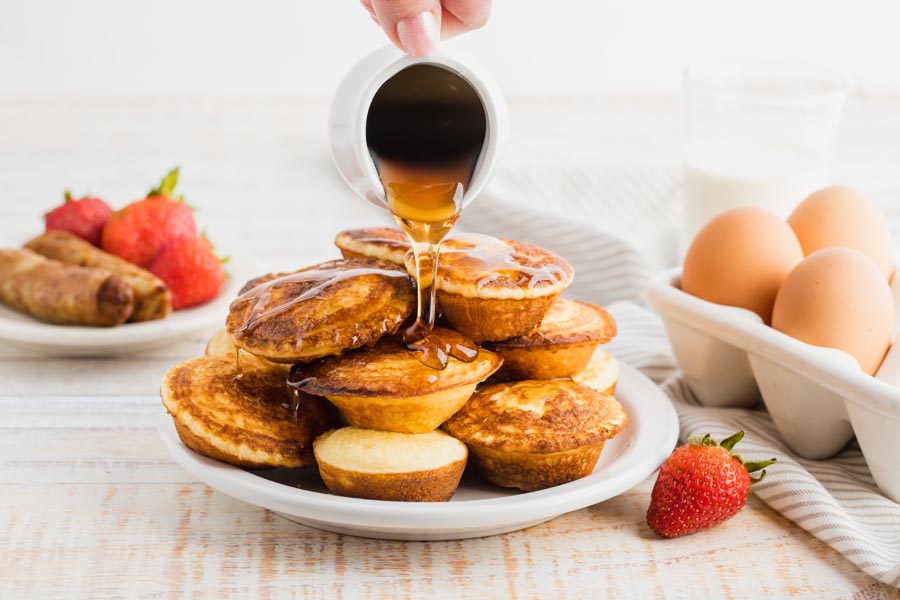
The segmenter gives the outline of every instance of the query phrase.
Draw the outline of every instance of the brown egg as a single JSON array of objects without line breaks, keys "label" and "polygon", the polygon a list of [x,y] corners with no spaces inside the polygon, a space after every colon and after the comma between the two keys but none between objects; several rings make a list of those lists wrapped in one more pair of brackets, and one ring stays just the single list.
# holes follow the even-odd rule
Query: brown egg
[{"label": "brown egg", "polygon": [[770,322],[775,297],[784,278],[803,258],[801,247],[793,231],[785,222],[769,211],[754,207],[741,207],[720,213],[706,224],[695,237],[687,252],[682,273],[682,289],[686,292],[712,302],[745,308],[757,313],[766,323]]},{"label": "brown egg", "polygon": [[797,339],[814,345],[840,349],[852,355],[865,373],[872,375],[876,372],[890,345],[894,327],[894,303],[889,285],[875,264],[859,251],[845,248],[829,248],[817,252],[804,259],[786,278],[775,301],[772,323],[773,327]]},{"label": "brown egg", "polygon": [[844,247],[856,249],[871,259],[889,280],[892,272],[892,246],[890,229],[886,218],[878,205],[854,189],[833,185],[815,192],[798,205],[788,219],[788,223],[794,230],[806,256],[827,247]]}]

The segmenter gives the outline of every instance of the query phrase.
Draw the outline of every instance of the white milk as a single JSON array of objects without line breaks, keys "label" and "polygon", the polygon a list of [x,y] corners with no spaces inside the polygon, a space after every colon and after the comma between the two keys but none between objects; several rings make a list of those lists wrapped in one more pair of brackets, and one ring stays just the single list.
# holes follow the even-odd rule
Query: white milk
[{"label": "white milk", "polygon": [[689,144],[685,154],[684,175],[684,189],[685,243],[689,243],[700,228],[719,212],[742,205],[754,205],[768,209],[782,217],[787,217],[796,205],[814,191],[827,185],[827,162],[821,154],[805,147],[765,138],[734,138],[729,140],[696,141]]}]

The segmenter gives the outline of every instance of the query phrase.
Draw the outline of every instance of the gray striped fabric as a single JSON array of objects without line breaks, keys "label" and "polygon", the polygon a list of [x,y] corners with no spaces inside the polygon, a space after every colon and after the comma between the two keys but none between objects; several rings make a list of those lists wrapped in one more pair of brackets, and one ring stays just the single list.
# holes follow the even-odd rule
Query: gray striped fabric
[{"label": "gray striped fabric", "polygon": [[533,242],[548,247],[570,260],[576,271],[575,282],[566,295],[608,305],[617,320],[620,334],[608,347],[618,358],[642,370],[672,398],[680,419],[682,440],[695,433],[710,433],[719,440],[742,428],[747,434],[739,450],[750,461],[779,458],[765,480],[754,487],[754,492],[774,509],[838,551],[863,570],[883,582],[900,588],[900,506],[879,493],[858,447],[854,442],[836,457],[821,462],[797,457],[783,444],[765,410],[718,409],[699,406],[678,372],[661,320],[644,306],[643,297],[650,274],[656,269],[678,263],[679,179],[676,169],[640,167],[539,167],[502,172],[488,194],[466,209],[460,226],[469,230]]}]

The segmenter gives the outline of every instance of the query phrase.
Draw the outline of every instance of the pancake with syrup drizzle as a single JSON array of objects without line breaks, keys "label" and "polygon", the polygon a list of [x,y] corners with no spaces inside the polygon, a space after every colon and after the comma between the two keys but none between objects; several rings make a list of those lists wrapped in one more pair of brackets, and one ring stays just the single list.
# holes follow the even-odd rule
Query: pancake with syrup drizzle
[{"label": "pancake with syrup drizzle", "polygon": [[499,368],[502,361],[498,355],[485,349],[479,349],[476,356],[467,362],[450,357],[444,370],[437,370],[425,365],[395,339],[387,337],[373,345],[311,363],[294,365],[289,378],[289,384],[304,392],[325,397],[338,407],[344,417],[350,424],[361,428],[404,433],[420,433],[434,430],[461,407],[472,394],[479,383],[485,380]]},{"label": "pancake with syrup drizzle", "polygon": [[162,402],[171,415],[180,438],[192,450],[215,459],[245,467],[303,467],[314,463],[312,442],[317,436],[338,424],[336,410],[323,399],[297,392],[286,385],[285,371],[248,362],[242,366],[242,374],[238,379],[234,358],[205,356],[186,361],[172,368],[165,376],[160,391]]},{"label": "pancake with syrup drizzle", "polygon": [[497,299],[518,299],[559,295],[571,282],[575,273],[568,261],[548,250],[534,244],[473,233],[464,233],[447,240],[442,246],[438,275],[439,289],[448,293]]},{"label": "pancake with syrup drizzle", "polygon": [[416,298],[409,276],[402,267],[379,260],[353,258],[322,263],[288,274],[268,275],[249,281],[230,307],[226,328],[236,346],[258,356],[275,362],[292,363],[309,361],[373,343],[386,334],[395,332],[414,310]]},{"label": "pancake with syrup drizzle", "polygon": [[527,334],[538,327],[552,303],[570,284],[575,273],[567,261],[550,251],[530,243],[502,239],[480,234],[462,234],[445,242],[441,249],[436,282],[438,302],[442,316],[451,327],[477,342],[497,341]]},{"label": "pancake with syrup drizzle", "polygon": [[341,251],[344,258],[374,258],[404,266],[405,254],[412,249],[410,240],[404,232],[396,228],[386,227],[375,227],[342,231],[337,234],[334,243]]},{"label": "pancake with syrup drizzle", "polygon": [[[436,284],[438,304],[443,317],[452,328],[477,342],[496,341],[527,334],[538,326],[552,302],[572,282],[574,271],[568,262],[551,251],[530,243],[501,239],[481,234],[460,234],[445,241],[441,247]],[[409,241],[403,232],[395,228],[379,227],[345,231],[338,234],[335,243],[346,256],[367,256],[398,262],[402,259],[411,275],[415,272],[414,259]]]},{"label": "pancake with syrup drizzle", "polygon": [[513,380],[570,378],[585,369],[598,345],[610,341],[616,335],[616,323],[612,316],[601,307],[585,302],[557,298],[552,304],[538,327],[530,333],[498,342],[492,342],[485,345],[499,353],[504,360],[503,368],[495,375],[499,379]]},{"label": "pancake with syrup drizzle", "polygon": [[570,380],[530,380],[484,386],[476,392],[465,406],[443,425],[443,429],[467,445],[474,464],[484,478],[495,485],[531,490],[543,489],[587,476],[593,471],[606,440],[615,436],[627,423],[627,415],[615,398]]}]

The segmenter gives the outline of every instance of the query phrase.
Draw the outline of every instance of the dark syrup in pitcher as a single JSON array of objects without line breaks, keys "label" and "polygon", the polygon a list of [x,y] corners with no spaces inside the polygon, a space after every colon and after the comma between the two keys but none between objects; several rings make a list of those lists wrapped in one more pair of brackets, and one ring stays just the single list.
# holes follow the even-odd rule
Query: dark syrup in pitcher
[{"label": "dark syrup in pitcher", "polygon": [[441,243],[459,218],[464,196],[485,140],[486,116],[480,99],[470,84],[457,74],[435,65],[419,64],[404,69],[385,82],[375,95],[368,111],[366,131],[368,147],[383,186],[389,211],[411,240],[415,258],[415,275],[418,299],[415,323],[403,331],[402,339],[424,364],[436,368],[446,367],[449,347],[469,347],[475,352],[453,352],[473,361],[478,349],[471,341],[467,344],[455,338],[449,345],[441,330],[433,332],[436,315],[435,280]]}]

